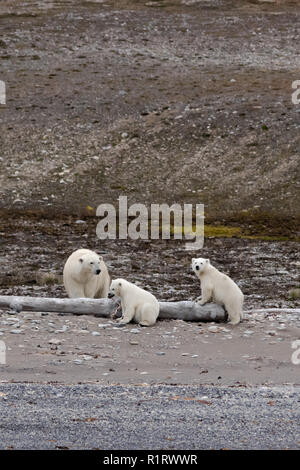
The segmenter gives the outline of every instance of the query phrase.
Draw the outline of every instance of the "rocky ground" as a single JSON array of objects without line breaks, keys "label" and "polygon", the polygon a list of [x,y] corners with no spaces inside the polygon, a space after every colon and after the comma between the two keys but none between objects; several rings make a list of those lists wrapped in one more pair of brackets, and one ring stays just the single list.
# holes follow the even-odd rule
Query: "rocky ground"
[{"label": "rocky ground", "polygon": [[92,211],[102,202],[116,202],[120,194],[128,195],[129,202],[204,203],[207,217],[215,219],[267,221],[279,233],[299,238],[299,164],[299,106],[292,103],[292,82],[299,79],[298,29],[299,23],[299,4],[295,1],[214,0],[184,1],[106,1],[30,2],[5,0],[0,3],[0,18],[2,33],[0,46],[1,78],[7,84],[7,105],[0,107],[0,206],[4,211],[22,213],[29,210],[55,215],[59,213],[80,214]]},{"label": "rocky ground", "polygon": [[216,324],[212,322],[207,324],[189,323],[180,320],[160,321],[153,328],[142,328],[132,324],[120,329],[112,321],[86,316],[80,317],[25,313],[14,316],[2,313],[0,323],[0,334],[6,345],[6,365],[0,365],[1,381],[10,382],[32,382],[71,383],[92,382],[102,384],[131,384],[144,383],[152,385],[156,383],[179,384],[198,384],[243,386],[286,384],[299,384],[299,364],[292,362],[292,355],[295,351],[291,343],[300,337],[300,316],[293,313],[283,314],[255,314],[247,315],[243,323],[235,328],[226,324]]},{"label": "rocky ground", "polygon": [[[133,324],[121,329],[116,327],[112,321],[86,316],[78,317],[25,312],[15,315],[3,310],[0,319],[0,334],[7,346],[7,364],[1,366],[1,380],[39,382],[48,381],[74,383],[82,381],[96,381],[103,384],[144,382],[226,384],[266,384],[299,383],[299,367],[291,362],[292,342],[300,338],[300,316],[296,313],[254,313],[260,308],[280,308],[295,309],[300,307],[300,300],[289,295],[290,290],[299,286],[299,251],[297,242],[273,242],[233,238],[207,238],[200,254],[211,259],[217,267],[235,279],[245,294],[245,310],[252,311],[239,326],[190,323],[179,321],[160,321],[154,328],[140,328]],[[135,242],[118,240],[99,241],[96,236],[96,220],[62,222],[27,218],[12,219],[2,233],[1,256],[2,272],[0,278],[2,295],[20,295],[66,297],[62,281],[63,265],[70,253],[83,244],[102,253],[112,277],[124,277],[153,292],[159,299],[172,301],[194,299],[200,295],[200,285],[190,267],[192,253],[187,252],[180,241]]]},{"label": "rocky ground", "polygon": [[[79,385],[73,386],[17,384],[0,384],[1,433],[0,449],[80,449],[165,450],[164,455],[176,449],[186,450],[185,454],[189,456],[192,450],[207,449],[299,449],[299,409],[296,405],[299,401],[299,389],[295,387],[282,387],[254,389],[221,387],[189,386],[116,386]],[[112,453],[102,452],[94,456],[98,463]],[[147,461],[146,454],[137,456]],[[142,463],[137,458],[137,466]]]},{"label": "rocky ground", "polygon": [[296,308],[300,306],[299,298],[290,295],[290,290],[299,288],[299,268],[300,264],[299,243],[291,241],[272,241],[234,237],[205,237],[203,249],[196,251],[187,251],[182,240],[98,240],[96,230],[99,219],[90,217],[83,220],[70,217],[59,219],[43,219],[39,217],[14,216],[1,219],[0,234],[1,263],[0,282],[1,294],[9,295],[66,296],[62,282],[63,267],[69,255],[75,250],[81,247],[86,247],[96,251],[103,255],[112,278],[123,277],[132,282],[136,282],[149,289],[161,300],[185,300],[197,298],[200,294],[200,285],[191,269],[191,258],[199,256],[210,258],[212,263],[220,270],[231,276],[239,285],[245,294],[245,308],[281,307]]}]

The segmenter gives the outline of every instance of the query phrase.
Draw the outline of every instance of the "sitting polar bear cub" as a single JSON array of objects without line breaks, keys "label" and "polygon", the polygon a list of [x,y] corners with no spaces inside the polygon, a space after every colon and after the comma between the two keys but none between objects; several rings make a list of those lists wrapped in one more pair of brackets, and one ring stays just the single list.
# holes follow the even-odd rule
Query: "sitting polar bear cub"
[{"label": "sitting polar bear cub", "polygon": [[93,251],[86,249],[79,249],[72,253],[66,262],[63,272],[63,280],[67,293],[70,298],[80,298],[84,297],[91,298],[106,298],[109,289],[110,279],[107,268],[103,260],[103,258]]},{"label": "sitting polar bear cub", "polygon": [[242,292],[235,282],[231,278],[217,270],[216,268],[211,265],[209,259],[197,258],[192,258],[192,267],[201,284],[202,297],[198,304],[203,305],[211,299],[217,303],[224,305],[229,317],[230,323],[234,325],[239,323],[243,317],[242,311],[244,296]]},{"label": "sitting polar bear cub", "polygon": [[116,296],[121,298],[122,316],[118,321],[121,324],[126,324],[133,320],[143,326],[150,326],[154,325],[159,314],[159,303],[155,296],[139,287],[123,279],[117,279],[112,281],[108,295],[109,298]]}]

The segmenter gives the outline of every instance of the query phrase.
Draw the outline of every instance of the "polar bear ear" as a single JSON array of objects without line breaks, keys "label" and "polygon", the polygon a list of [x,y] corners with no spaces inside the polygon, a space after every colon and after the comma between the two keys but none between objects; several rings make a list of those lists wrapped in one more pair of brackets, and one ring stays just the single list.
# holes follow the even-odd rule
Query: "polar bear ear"
[{"label": "polar bear ear", "polygon": [[208,259],[206,259],[206,263],[209,264],[210,264],[210,260]]},{"label": "polar bear ear", "polygon": [[99,260],[102,261],[103,261],[103,256],[99,255],[97,256],[99,256]]},{"label": "polar bear ear", "polygon": [[80,258],[79,261],[81,263],[83,263],[83,258]]},{"label": "polar bear ear", "polygon": [[122,285],[122,283],[120,281],[118,285],[121,287]]}]

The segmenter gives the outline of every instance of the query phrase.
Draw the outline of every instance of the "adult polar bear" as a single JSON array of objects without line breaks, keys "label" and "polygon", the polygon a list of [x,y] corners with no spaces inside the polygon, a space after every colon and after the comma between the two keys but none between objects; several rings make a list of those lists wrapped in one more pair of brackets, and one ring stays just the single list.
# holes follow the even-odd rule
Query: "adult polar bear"
[{"label": "adult polar bear", "polygon": [[242,292],[235,282],[231,278],[217,270],[216,268],[211,265],[209,259],[199,258],[192,258],[192,268],[199,279],[201,284],[202,297],[198,304],[203,305],[211,299],[217,303],[225,306],[231,324],[236,325],[242,320],[243,316],[242,312],[244,296]]},{"label": "adult polar bear", "polygon": [[159,314],[159,303],[155,296],[134,284],[131,283],[123,279],[116,279],[112,281],[108,295],[109,298],[116,296],[121,298],[122,316],[119,320],[119,324],[126,324],[133,320],[143,326],[150,326],[154,325]]},{"label": "adult polar bear", "polygon": [[70,298],[80,298],[84,297],[91,298],[106,298],[109,290],[110,280],[107,268],[103,260],[103,258],[93,251],[86,249],[78,249],[70,255],[65,264],[63,272],[63,280],[67,293]]}]

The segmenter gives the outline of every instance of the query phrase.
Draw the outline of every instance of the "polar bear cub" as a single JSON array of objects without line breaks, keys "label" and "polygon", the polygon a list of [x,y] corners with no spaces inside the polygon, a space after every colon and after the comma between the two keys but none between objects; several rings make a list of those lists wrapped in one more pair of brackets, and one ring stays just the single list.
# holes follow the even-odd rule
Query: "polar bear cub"
[{"label": "polar bear cub", "polygon": [[236,325],[242,320],[243,316],[242,312],[244,297],[243,293],[237,285],[231,278],[217,270],[216,268],[211,265],[209,259],[199,258],[192,258],[192,268],[199,279],[201,284],[202,296],[198,304],[203,305],[211,299],[217,303],[225,306],[231,324]]},{"label": "polar bear cub", "polygon": [[159,314],[159,303],[155,296],[134,284],[122,279],[116,279],[111,282],[108,298],[115,296],[120,297],[122,309],[122,317],[117,321],[121,324],[126,324],[133,320],[143,326],[150,326],[154,325]]},{"label": "polar bear cub", "polygon": [[78,249],[70,255],[65,264],[63,272],[63,279],[66,291],[70,298],[79,298],[83,297],[92,298],[106,298],[109,290],[110,280],[107,268],[102,257],[95,252],[88,249]]}]

